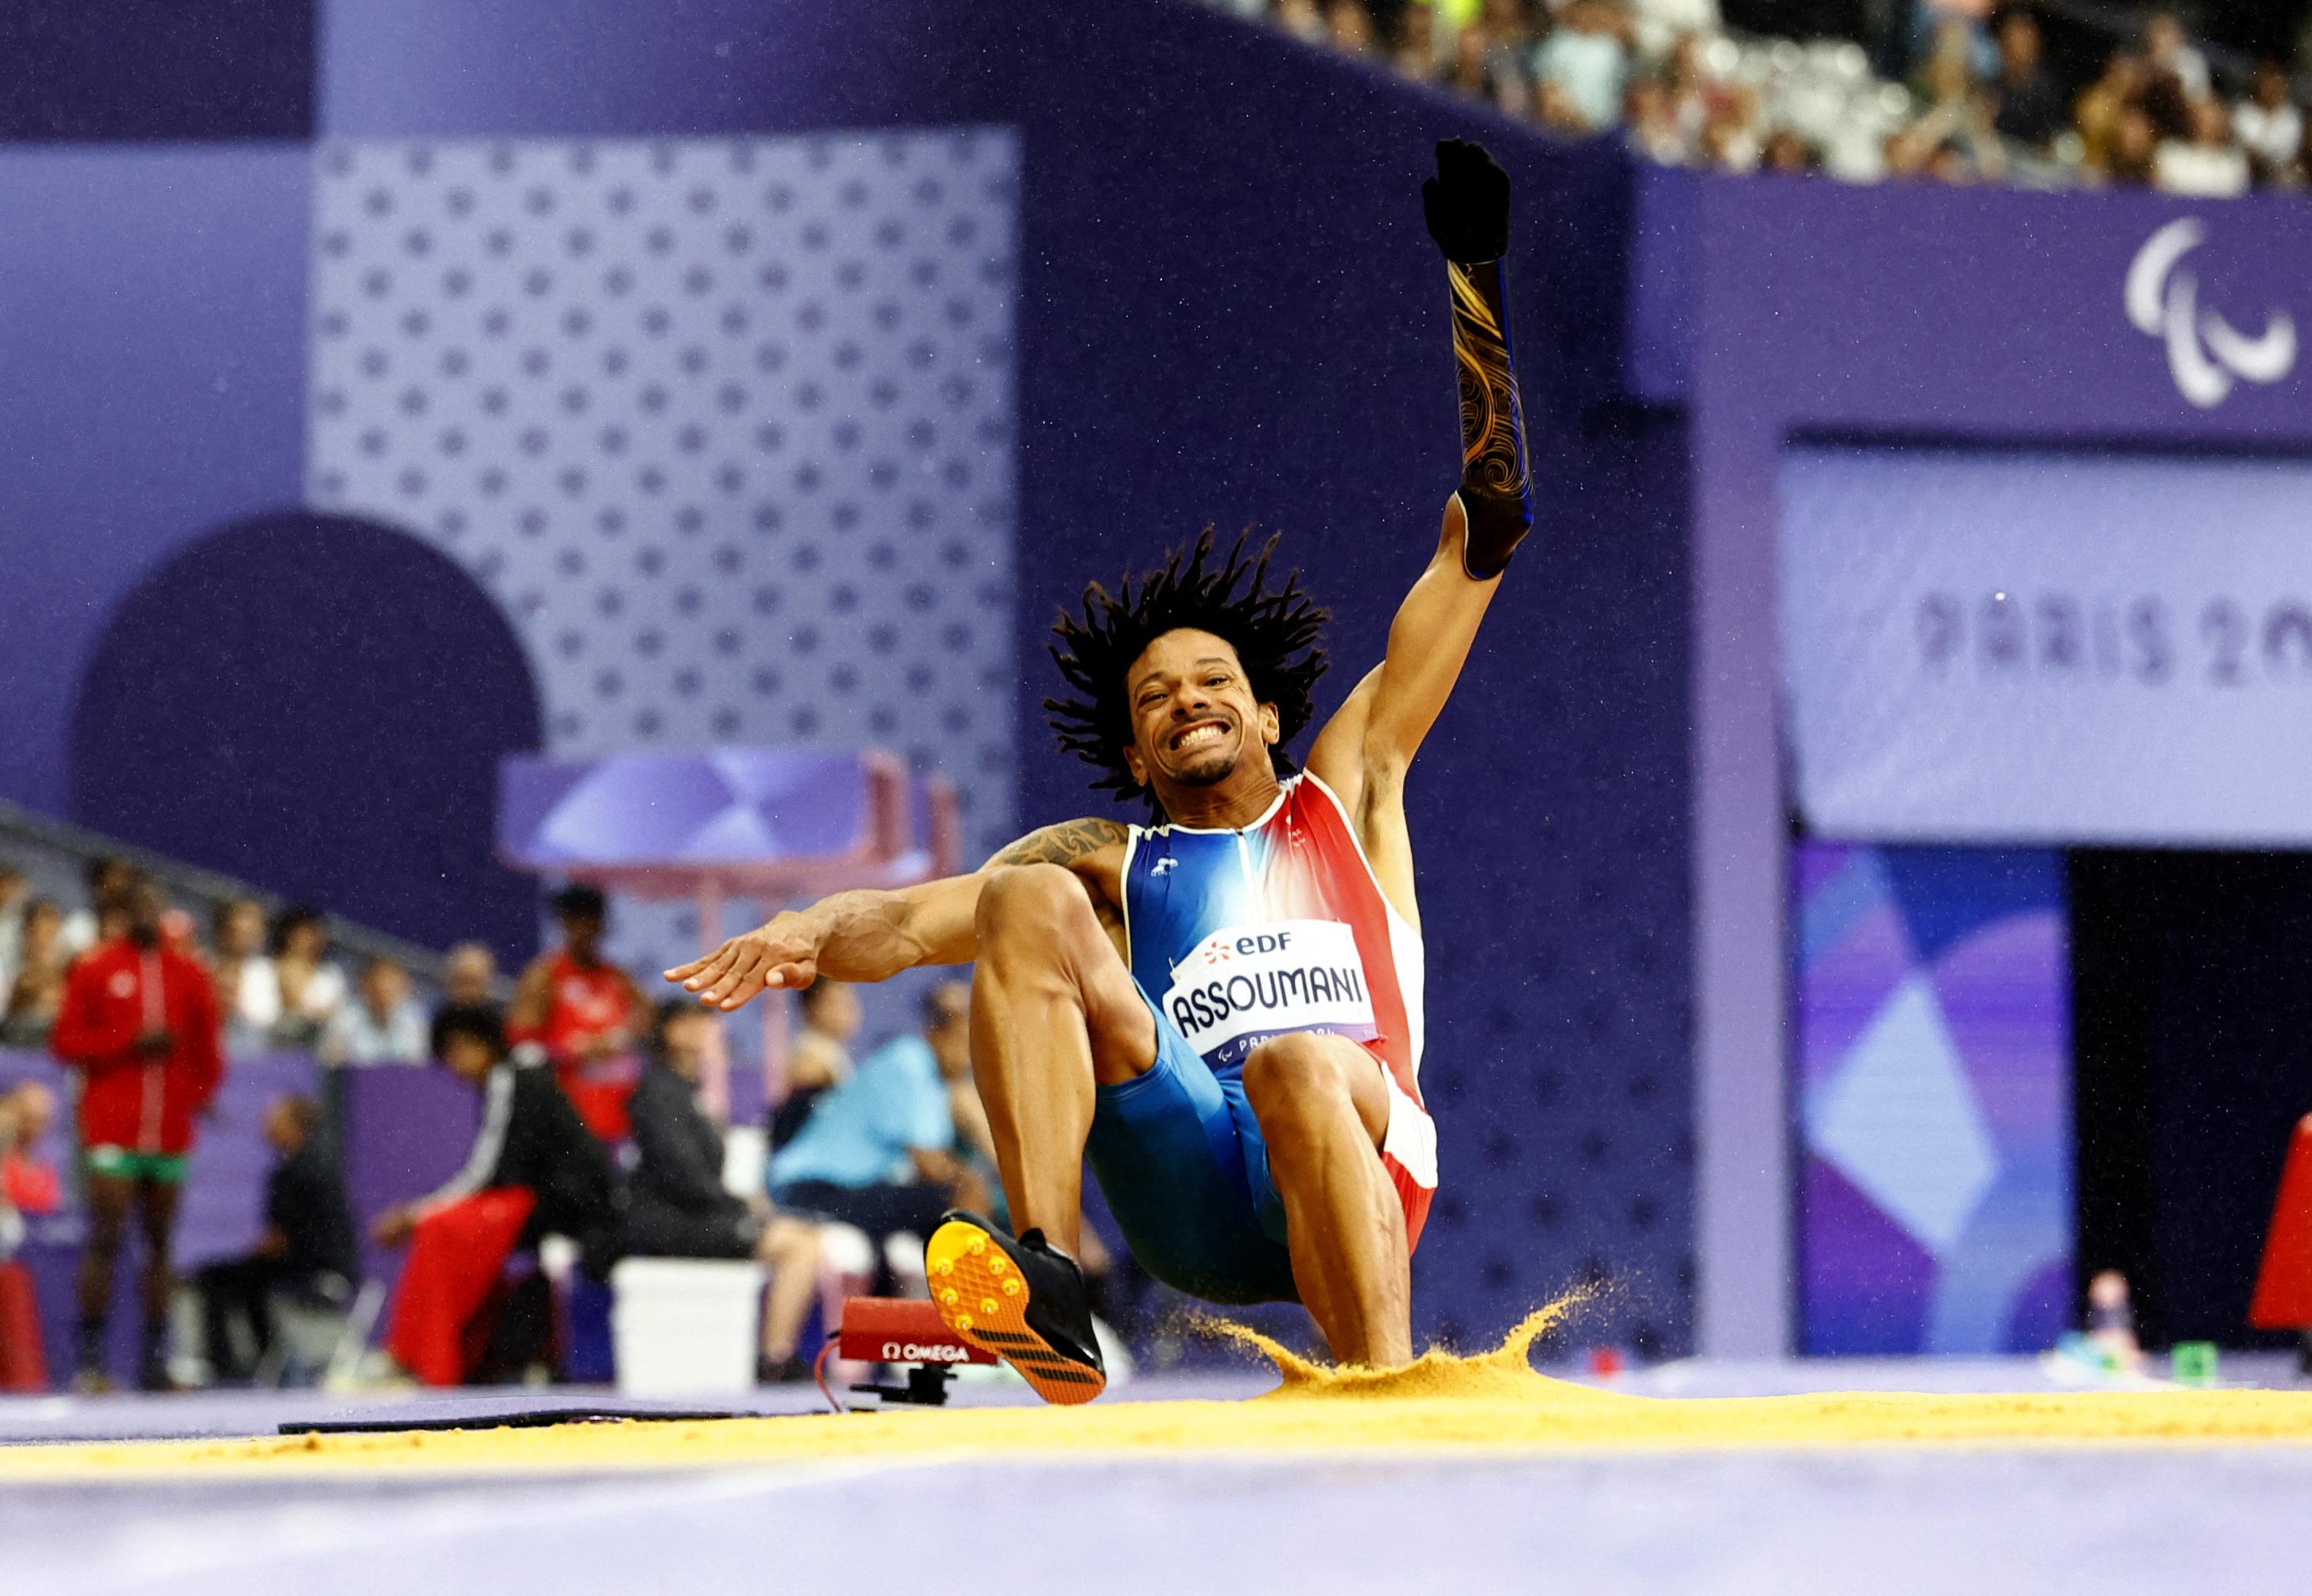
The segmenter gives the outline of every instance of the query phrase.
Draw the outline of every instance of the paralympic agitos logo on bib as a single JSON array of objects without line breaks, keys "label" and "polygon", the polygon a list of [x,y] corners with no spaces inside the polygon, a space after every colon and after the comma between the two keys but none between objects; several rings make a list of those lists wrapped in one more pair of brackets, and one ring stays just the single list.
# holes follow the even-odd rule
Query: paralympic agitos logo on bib
[{"label": "paralympic agitos logo on bib", "polygon": [[1201,1055],[1216,1065],[1239,1062],[1257,1040],[1286,1031],[1320,1030],[1363,1039],[1378,1034],[1362,961],[1350,926],[1336,921],[1292,920],[1250,927],[1224,927],[1211,934],[1173,968],[1173,983],[1162,1000],[1164,1012]]}]

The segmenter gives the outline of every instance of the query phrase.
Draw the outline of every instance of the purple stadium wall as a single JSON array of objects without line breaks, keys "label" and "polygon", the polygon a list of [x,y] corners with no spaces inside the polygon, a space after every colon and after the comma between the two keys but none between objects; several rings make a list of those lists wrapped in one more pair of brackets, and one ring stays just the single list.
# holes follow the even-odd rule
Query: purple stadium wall
[{"label": "purple stadium wall", "polygon": [[[871,357],[856,400],[806,405],[801,382],[741,381],[802,460],[735,438],[686,455],[671,422],[661,507],[562,501],[567,462],[525,486],[519,429],[502,444],[515,499],[416,526],[467,565],[524,636],[552,743],[876,737],[968,762],[986,834],[1080,810],[1084,789],[1044,741],[1042,629],[1054,606],[1211,522],[1277,529],[1337,613],[1336,694],[1376,654],[1391,606],[1426,552],[1454,469],[1443,283],[1412,199],[1432,138],[1475,131],[1502,151],[1522,195],[1513,286],[1546,515],[1411,791],[1432,950],[1432,1062],[1448,1184],[1416,1274],[1420,1329],[1482,1337],[1585,1274],[1623,1285],[1577,1335],[1670,1352],[1769,1353],[1790,1346],[1793,1170],[1786,1103],[1786,875],[1773,592],[1778,470],[1788,441],[1811,434],[2214,450],[2312,443],[2312,396],[2294,376],[2200,407],[2179,393],[2166,346],[2129,324],[2120,288],[2139,247],[2179,216],[2204,215],[2200,294],[2250,329],[2292,297],[2312,211],[2287,200],[2191,208],[2150,198],[1845,188],[1636,169],[1606,145],[1571,148],[1178,0],[813,5],[797,0],[330,1],[321,6],[314,148],[256,144],[0,150],[0,197],[28,224],[0,242],[0,353],[40,377],[1,399],[13,469],[0,478],[0,575],[25,620],[0,631],[0,680],[17,732],[0,751],[0,794],[55,811],[66,798],[67,727],[93,643],[124,594],[202,528],[295,505],[349,509],[370,430],[398,451],[404,421],[333,431],[323,373],[335,306],[323,217],[347,205],[346,248],[417,250],[406,226],[366,227],[365,162],[475,156],[484,179],[637,159],[675,254],[726,241],[693,222],[689,162],[886,162],[983,136],[1017,162],[1017,189],[976,189],[988,213],[908,262],[995,288],[964,299],[968,334],[922,333],[933,362],[985,362],[997,399],[957,434],[936,414],[875,421]],[[977,651],[993,625],[1012,671],[909,697],[910,647]],[[442,449],[448,390],[367,373],[356,341],[344,403],[416,406]],[[520,255],[538,189],[482,189]],[[397,301],[392,335],[422,342],[446,311]],[[840,374],[838,277],[810,334]],[[609,590],[662,595],[664,617],[604,616]],[[684,592],[749,606],[729,622],[692,623]],[[890,566],[926,573],[880,587],[874,531],[890,526]],[[801,318],[766,291],[739,296],[748,316]],[[665,292],[669,329],[686,329],[679,273]],[[704,364],[753,349],[701,336]],[[894,393],[938,394],[906,374],[899,340]],[[801,468],[859,473],[840,495]],[[549,288],[555,313],[604,311]],[[376,341],[388,369],[425,354]],[[716,406],[717,383],[669,390]],[[721,466],[747,481],[723,508]]]}]

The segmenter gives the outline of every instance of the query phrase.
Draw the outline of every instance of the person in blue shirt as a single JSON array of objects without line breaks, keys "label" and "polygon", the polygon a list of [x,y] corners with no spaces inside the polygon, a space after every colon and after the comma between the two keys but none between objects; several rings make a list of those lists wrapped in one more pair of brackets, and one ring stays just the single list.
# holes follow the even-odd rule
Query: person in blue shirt
[{"label": "person in blue shirt", "polygon": [[771,1160],[766,1180],[774,1203],[785,1212],[850,1224],[869,1234],[879,1252],[894,1233],[929,1236],[950,1207],[975,1208],[991,1200],[990,1186],[959,1151],[953,1097],[969,1092],[968,989],[950,981],[925,995],[922,1032],[889,1041],[860,1062],[849,1078],[821,1093],[807,1123]]}]

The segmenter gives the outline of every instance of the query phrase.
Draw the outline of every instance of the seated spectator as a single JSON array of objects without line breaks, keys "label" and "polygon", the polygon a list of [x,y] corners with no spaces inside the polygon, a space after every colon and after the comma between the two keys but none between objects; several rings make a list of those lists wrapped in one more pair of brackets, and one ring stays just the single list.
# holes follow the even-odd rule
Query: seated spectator
[{"label": "seated spectator", "polygon": [[275,927],[275,967],[282,1013],[274,1029],[274,1039],[279,1045],[300,1049],[312,1047],[346,997],[346,985],[343,971],[327,958],[329,945],[327,929],[320,912],[306,906],[293,906],[283,912]]},{"label": "seated spectator", "polygon": [[1554,89],[1581,130],[1592,131],[1613,127],[1622,104],[1628,66],[1629,27],[1627,17],[1608,0],[1570,0],[1534,57],[1537,95]]},{"label": "seated spectator", "polygon": [[2211,197],[2233,197],[2247,191],[2251,172],[2246,153],[2230,140],[2229,118],[2220,101],[2209,98],[2194,101],[2190,110],[2190,133],[2187,138],[2168,138],[2159,144],[2153,164],[2153,187],[2170,194]]},{"label": "seated spectator", "polygon": [[498,970],[495,954],[486,944],[470,940],[451,947],[443,962],[442,995],[444,1006],[472,1008],[498,1006],[497,987]]},{"label": "seated spectator", "polygon": [[[328,1148],[321,1109],[312,1098],[284,1094],[268,1104],[263,1125],[263,1136],[277,1155],[266,1184],[263,1234],[255,1250],[244,1257],[211,1262],[196,1271],[193,1283],[201,1302],[206,1349],[214,1381],[229,1384],[247,1383],[265,1359],[276,1336],[271,1301],[276,1293],[302,1294],[341,1307],[359,1273],[351,1214],[342,1178]],[[250,1354],[243,1357],[235,1325],[244,1327]]]},{"label": "seated spectator", "polygon": [[1324,43],[1329,36],[1327,22],[1315,0],[1277,0],[1275,17],[1277,23],[1287,31],[1311,43]]},{"label": "seated spectator", "polygon": [[1642,156],[1666,165],[1682,165],[1691,154],[1668,85],[1661,79],[1649,75],[1633,78],[1625,96],[1624,120],[1630,146]]},{"label": "seated spectator", "polygon": [[603,958],[600,946],[607,928],[607,900],[599,888],[575,883],[556,892],[550,903],[562,928],[563,946],[539,955],[524,971],[506,1017],[510,1039],[542,1049],[565,1092],[596,1135],[609,1143],[624,1140],[627,1133],[626,1101],[639,1076],[639,1046],[649,1011],[630,977]]},{"label": "seated spectator", "polygon": [[34,898],[24,908],[18,969],[5,994],[4,1012],[0,1012],[0,1040],[12,1047],[31,1048],[45,1047],[61,1003],[69,960],[64,942],[65,916],[57,905],[46,898]]},{"label": "seated spectator", "polygon": [[483,1092],[483,1118],[467,1162],[456,1175],[425,1198],[395,1206],[378,1217],[372,1231],[381,1245],[410,1247],[398,1288],[386,1346],[392,1361],[409,1376],[430,1387],[463,1384],[476,1364],[469,1351],[469,1331],[488,1303],[512,1251],[551,1233],[569,1237],[592,1254],[609,1240],[616,1221],[613,1172],[606,1152],[542,1064],[510,1059],[501,1020],[495,1011],[450,1008],[435,1016],[432,1050],[446,1068]]},{"label": "seated spectator", "polygon": [[[29,1270],[14,1260],[26,1232],[23,1213],[6,1182],[0,1180],[0,1392],[39,1392],[48,1389],[48,1372],[34,1284]],[[0,1093],[0,1153],[23,1144],[22,1101],[16,1092]]]},{"label": "seated spectator", "polygon": [[1707,118],[1701,128],[1696,147],[1702,163],[1725,171],[1746,172],[1755,170],[1763,152],[1763,140],[1759,129],[1758,104],[1756,91],[1742,83],[1711,98]]},{"label": "seated spectator", "polygon": [[2130,185],[2148,185],[2153,180],[2159,142],[2151,117],[2141,105],[2130,105],[2120,111],[2106,158],[2106,173],[2114,182]]},{"label": "seated spectator", "polygon": [[2233,131],[2252,161],[2257,183],[2268,186],[2293,180],[2303,148],[2303,121],[2300,110],[2290,97],[2290,86],[2284,68],[2275,61],[2265,59],[2258,62],[2248,97],[2233,110]]},{"label": "seated spectator", "polygon": [[985,1211],[994,1199],[990,1187],[957,1153],[958,1131],[947,1089],[948,1078],[968,1073],[968,995],[959,983],[946,983],[925,998],[922,1034],[898,1039],[868,1056],[846,1081],[822,1094],[807,1125],[773,1158],[767,1173],[771,1197],[784,1210],[851,1224],[871,1235],[880,1251],[890,1236],[905,1232],[926,1239],[950,1206]]},{"label": "seated spectator", "polygon": [[0,1126],[0,1196],[22,1215],[40,1216],[55,1214],[62,1206],[63,1188],[55,1164],[40,1158],[39,1148],[55,1122],[57,1104],[54,1090],[39,1081],[24,1081],[0,1096],[0,1109],[5,1112],[7,1123]]},{"label": "seated spectator", "polygon": [[814,1225],[774,1212],[761,1197],[751,1203],[731,1195],[722,1185],[723,1136],[698,1104],[696,1086],[713,1044],[716,1019],[694,1003],[677,998],[657,1012],[651,1062],[628,1104],[635,1157],[617,1251],[648,1257],[759,1259],[774,1270],[762,1320],[758,1376],[766,1382],[807,1379],[810,1371],[797,1355],[801,1330],[810,1308],[819,1263],[819,1237]]},{"label": "seated spectator", "polygon": [[2083,163],[2089,171],[2109,175],[2122,118],[2130,110],[2137,107],[2149,76],[2142,57],[2127,51],[2116,51],[2108,58],[2097,81],[2080,94],[2075,105],[2074,121],[2081,140]]},{"label": "seated spectator", "polygon": [[2164,10],[2152,13],[2145,22],[2143,31],[2143,54],[2152,75],[2172,75],[2187,97],[2195,101],[2209,99],[2213,90],[2205,56],[2191,42],[2175,12]]},{"label": "seated spectator", "polygon": [[1649,57],[1659,57],[1677,38],[1720,31],[1721,21],[1718,0],[1632,0],[1631,17],[1637,48]]},{"label": "seated spectator", "polygon": [[1463,38],[1474,38],[1481,55],[1484,97],[1506,114],[1521,118],[1531,116],[1534,92],[1533,57],[1537,37],[1530,0],[1484,0],[1477,24],[1463,30]]},{"label": "seated spectator", "polygon": [[1955,46],[1961,51],[1971,77],[1986,78],[1997,70],[1998,56],[1988,27],[1995,0],[1919,0],[1912,13],[1912,55],[1914,62],[1927,58]]},{"label": "seated spectator", "polygon": [[83,871],[88,894],[88,907],[74,911],[64,920],[62,942],[67,962],[97,944],[124,934],[127,916],[126,896],[134,881],[135,871],[127,860],[114,855],[98,855],[86,862]]},{"label": "seated spectator", "polygon": [[1371,54],[1377,48],[1377,40],[1371,14],[1363,0],[1329,0],[1325,13],[1329,40],[1336,49],[1353,54]]},{"label": "seated spectator", "polygon": [[1783,127],[1771,134],[1762,148],[1759,169],[1764,171],[1790,175],[1809,175],[1820,170],[1821,159],[1818,152],[1793,131]]},{"label": "seated spectator", "polygon": [[1434,84],[1441,81],[1435,6],[1430,4],[1414,3],[1404,6],[1390,52],[1391,66],[1408,81]]},{"label": "seated spectator", "polygon": [[10,864],[0,864],[0,992],[4,992],[12,981],[18,964],[22,918],[27,901],[27,881],[22,869]]},{"label": "seated spectator", "polygon": [[279,1022],[282,1011],[281,992],[274,961],[265,952],[267,928],[263,907],[252,899],[236,899],[219,904],[213,917],[213,976],[220,1000],[226,1009],[228,1042],[233,1051],[250,1050],[264,1045]]},{"label": "seated spectator", "polygon": [[1966,33],[1955,25],[1948,25],[1936,36],[1936,48],[1922,75],[1922,87],[1931,105],[1906,132],[1911,145],[1920,153],[1917,164],[1926,176],[1944,182],[1966,182],[1982,179],[1996,181],[2005,175],[2005,149],[1994,125],[1995,103],[1971,66]]},{"label": "seated spectator", "polygon": [[2034,150],[2044,150],[2069,125],[2063,96],[2044,67],[2041,33],[2034,15],[2019,7],[2006,13],[1996,31],[2001,67],[1992,88],[1997,107],[1993,124],[2000,134]]},{"label": "seated spectator", "polygon": [[[21,1213],[5,1184],[0,1182],[0,1266],[9,1263],[23,1241],[25,1232]],[[18,1109],[12,1097],[0,1094],[0,1145],[12,1145],[17,1137]]]},{"label": "seated spectator", "polygon": [[1454,37],[1451,64],[1445,80],[1447,86],[1470,99],[1493,103],[1512,115],[1524,115],[1528,95],[1521,77],[1511,86],[1514,95],[1505,94],[1502,86],[1496,83],[1488,69],[1488,45],[1483,23],[1473,22],[1460,29]]},{"label": "seated spectator", "polygon": [[856,992],[845,983],[821,978],[797,995],[797,1009],[802,1028],[790,1052],[785,1074],[785,1095],[772,1111],[766,1136],[774,1153],[788,1144],[807,1123],[822,1094],[850,1078],[853,1065],[845,1047],[863,1017]]},{"label": "seated spectator", "polygon": [[397,960],[381,955],[370,957],[363,968],[355,1001],[341,1005],[323,1030],[318,1050],[323,1063],[335,1067],[420,1063],[428,1050],[425,1015],[411,993],[407,973]]}]

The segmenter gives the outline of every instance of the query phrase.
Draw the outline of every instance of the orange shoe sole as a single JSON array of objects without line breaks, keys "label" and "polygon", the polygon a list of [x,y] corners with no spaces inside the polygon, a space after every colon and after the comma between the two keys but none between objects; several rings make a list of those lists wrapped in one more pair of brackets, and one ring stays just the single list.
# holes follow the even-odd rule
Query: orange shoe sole
[{"label": "orange shoe sole", "polygon": [[1042,1399],[1055,1405],[1078,1405],[1090,1400],[1105,1390],[1104,1374],[1055,1350],[1026,1322],[1029,1291],[1019,1270],[996,1241],[978,1226],[951,1219],[940,1226],[926,1246],[925,1265],[933,1299],[942,1320],[958,1337],[1002,1359],[1018,1371]]}]

